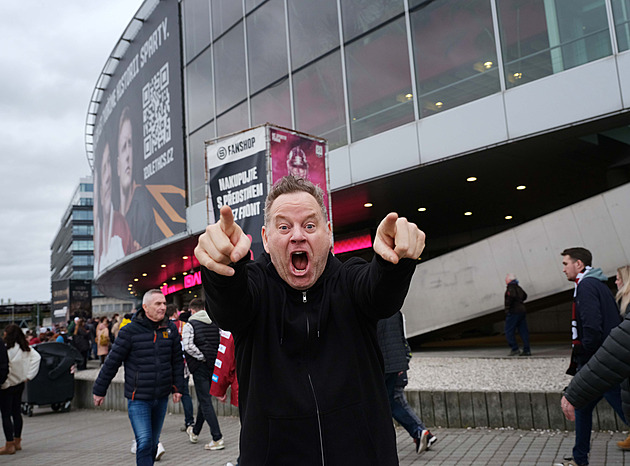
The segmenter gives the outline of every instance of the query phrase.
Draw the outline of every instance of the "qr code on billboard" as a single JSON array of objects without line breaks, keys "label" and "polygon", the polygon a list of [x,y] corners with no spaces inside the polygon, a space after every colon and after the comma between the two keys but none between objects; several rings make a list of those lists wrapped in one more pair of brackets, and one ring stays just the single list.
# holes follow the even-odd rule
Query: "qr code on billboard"
[{"label": "qr code on billboard", "polygon": [[169,67],[167,62],[163,67],[149,80],[142,90],[143,121],[144,159],[148,158],[156,152],[163,146],[170,141],[171,137],[170,103],[169,80]]}]

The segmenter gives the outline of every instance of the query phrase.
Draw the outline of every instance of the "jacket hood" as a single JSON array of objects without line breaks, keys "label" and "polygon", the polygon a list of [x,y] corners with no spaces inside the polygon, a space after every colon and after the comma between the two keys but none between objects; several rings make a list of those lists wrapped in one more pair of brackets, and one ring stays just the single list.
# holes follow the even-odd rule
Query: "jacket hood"
[{"label": "jacket hood", "polygon": [[592,269],[588,269],[582,278],[582,280],[586,278],[595,278],[601,281],[606,282],[607,282],[608,279],[606,275],[602,272],[601,268],[590,268]]},{"label": "jacket hood", "polygon": [[193,314],[189,317],[189,321],[195,320],[200,321],[207,324],[211,324],[213,322],[212,321],[205,310],[200,310]]}]

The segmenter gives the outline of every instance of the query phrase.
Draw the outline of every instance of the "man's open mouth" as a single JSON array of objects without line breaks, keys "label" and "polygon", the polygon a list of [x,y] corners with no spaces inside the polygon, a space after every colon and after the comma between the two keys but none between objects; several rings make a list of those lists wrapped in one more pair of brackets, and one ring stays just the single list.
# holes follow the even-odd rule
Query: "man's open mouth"
[{"label": "man's open mouth", "polygon": [[294,268],[296,272],[302,272],[306,270],[308,265],[308,256],[306,252],[295,252],[291,254],[291,261]]}]

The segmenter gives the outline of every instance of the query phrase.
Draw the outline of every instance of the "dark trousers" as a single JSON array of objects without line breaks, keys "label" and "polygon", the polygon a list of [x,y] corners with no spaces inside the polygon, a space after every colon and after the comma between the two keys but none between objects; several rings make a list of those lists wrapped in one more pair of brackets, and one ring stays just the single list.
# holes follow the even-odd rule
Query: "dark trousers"
[{"label": "dark trousers", "polygon": [[24,389],[25,383],[19,384],[0,391],[0,409],[2,417],[2,424],[5,437],[7,442],[13,441],[16,437],[21,438],[23,423],[21,412],[21,401],[22,393]]},{"label": "dark trousers", "polygon": [[204,419],[208,423],[213,440],[216,441],[222,438],[222,434],[220,429],[218,420],[212,404],[212,398],[210,394],[210,390],[212,371],[204,364],[198,367],[192,374],[198,401],[198,407],[196,423],[193,428],[193,433],[198,436],[203,426]]},{"label": "dark trousers", "polygon": [[393,418],[414,438],[420,438],[421,432],[427,428],[408,404],[404,394],[404,387],[398,384],[399,377],[398,373],[385,373],[385,381],[388,397]]},{"label": "dark trousers", "polygon": [[590,444],[592,425],[593,411],[600,400],[604,398],[624,422],[627,423],[622,410],[622,406],[620,390],[620,386],[617,385],[606,392],[581,409],[575,409],[575,444],[573,450],[573,457],[579,465],[588,465],[588,455],[590,448]]},{"label": "dark trousers", "polygon": [[517,313],[513,314],[506,314],[505,331],[507,342],[513,351],[518,351],[519,347],[516,341],[515,333],[517,329],[523,343],[523,352],[530,352],[529,333],[526,318],[526,313]]},{"label": "dark trousers", "polygon": [[194,418],[192,400],[190,393],[189,386],[189,377],[185,377],[185,383],[183,388],[181,392],[182,394],[181,401],[184,409],[185,419],[185,423],[186,427],[194,424]]}]

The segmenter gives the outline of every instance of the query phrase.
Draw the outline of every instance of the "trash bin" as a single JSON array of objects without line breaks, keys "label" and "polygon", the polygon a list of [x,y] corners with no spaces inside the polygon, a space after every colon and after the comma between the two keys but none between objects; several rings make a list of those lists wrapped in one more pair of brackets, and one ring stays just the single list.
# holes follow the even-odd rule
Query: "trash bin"
[{"label": "trash bin", "polygon": [[30,417],[33,412],[33,405],[41,406],[50,405],[53,411],[68,411],[74,396],[74,375],[71,371],[71,367],[83,360],[82,356],[74,347],[64,343],[54,342],[46,342],[32,346],[41,356],[39,372],[33,380],[27,382],[22,399],[22,412]]}]

